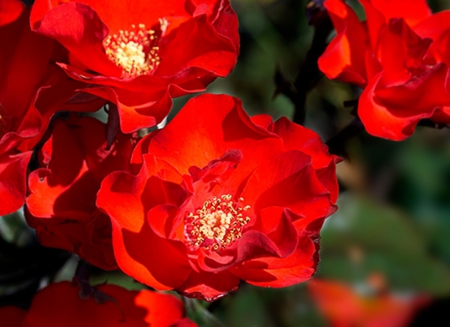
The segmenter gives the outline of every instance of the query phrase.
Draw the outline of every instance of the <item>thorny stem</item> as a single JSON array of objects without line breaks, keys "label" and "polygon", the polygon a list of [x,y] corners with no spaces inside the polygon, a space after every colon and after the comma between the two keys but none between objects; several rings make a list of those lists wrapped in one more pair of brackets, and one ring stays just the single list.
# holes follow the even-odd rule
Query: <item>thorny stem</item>
[{"label": "thorny stem", "polygon": [[79,295],[81,299],[86,299],[92,296],[99,305],[103,304],[108,301],[113,302],[118,308],[120,312],[122,317],[121,321],[125,322],[126,320],[125,314],[122,307],[116,299],[100,291],[94,286],[91,285],[89,280],[91,275],[90,266],[86,261],[80,260],[76,269],[75,275],[73,279],[73,283],[77,284],[80,288]]},{"label": "thorny stem", "polygon": [[347,141],[357,136],[364,131],[364,127],[363,127],[362,123],[358,117],[355,117],[350,123],[350,124],[345,127],[341,130],[334,136],[327,141],[326,144],[329,148],[329,152],[338,155],[342,156],[346,156],[345,148]]},{"label": "thorny stem", "polygon": [[327,38],[333,29],[333,25],[329,16],[323,6],[323,0],[310,0],[306,6],[306,10],[310,25],[314,26],[314,34],[311,46],[308,52],[305,60],[293,84],[294,86],[294,90],[289,90],[285,95],[293,102],[295,109],[294,117],[293,121],[299,124],[304,124],[306,113],[305,105],[307,94],[317,83],[322,76],[322,75],[318,67],[318,59],[326,49],[327,43]]}]

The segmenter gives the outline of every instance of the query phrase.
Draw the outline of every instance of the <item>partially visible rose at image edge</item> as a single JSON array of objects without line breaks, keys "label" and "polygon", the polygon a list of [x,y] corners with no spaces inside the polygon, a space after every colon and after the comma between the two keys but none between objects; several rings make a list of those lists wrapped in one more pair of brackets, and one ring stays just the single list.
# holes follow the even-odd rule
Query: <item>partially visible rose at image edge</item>
[{"label": "partially visible rose at image edge", "polygon": [[80,287],[66,281],[51,284],[37,292],[29,309],[23,309],[13,306],[0,307],[0,321],[2,321],[2,327],[77,327],[81,326],[92,327],[98,327],[102,326],[109,327],[141,327],[145,326],[160,327],[193,327],[197,325],[186,317],[186,311],[181,300],[170,294],[163,294],[147,290],[131,291],[115,285],[107,284],[94,287],[93,293],[81,298]]},{"label": "partially visible rose at image edge", "polygon": [[446,45],[450,37],[450,10],[432,14],[425,0],[408,1],[408,7],[403,0],[386,1],[360,0],[366,15],[366,22],[361,22],[353,9],[342,0],[327,0],[323,3],[336,29],[336,35],[330,42],[324,53],[318,60],[319,68],[327,77],[356,85],[363,89],[358,102],[358,115],[369,134],[391,140],[400,141],[412,135],[418,122],[423,119],[430,119],[433,123],[450,124],[450,96],[447,75],[449,71],[449,50]]}]

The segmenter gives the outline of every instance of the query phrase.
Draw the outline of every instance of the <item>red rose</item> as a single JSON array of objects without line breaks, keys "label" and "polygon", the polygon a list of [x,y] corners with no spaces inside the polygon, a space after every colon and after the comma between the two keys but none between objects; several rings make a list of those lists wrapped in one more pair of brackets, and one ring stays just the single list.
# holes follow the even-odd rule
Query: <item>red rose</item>
[{"label": "red rose", "polygon": [[[26,188],[26,170],[32,153],[31,149],[38,141],[43,132],[44,119],[34,106],[35,95],[40,83],[47,71],[48,62],[52,49],[53,41],[32,33],[29,27],[29,12],[20,0],[5,0],[0,3],[0,43],[7,46],[8,51],[0,51],[0,216],[14,212],[22,206],[25,200]],[[35,51],[38,47],[42,51]]]},{"label": "red rose", "polygon": [[366,327],[398,327],[407,326],[411,319],[418,309],[422,307],[429,302],[429,298],[422,295],[411,295],[407,297],[393,294],[389,292],[385,292],[370,294],[365,294],[351,286],[337,281],[313,279],[307,285],[313,300],[316,304],[318,308],[332,327],[351,327],[355,326]]},{"label": "red rose", "polygon": [[324,219],[334,212],[338,189],[335,172],[337,157],[330,155],[317,134],[284,118],[274,122],[269,116],[261,115],[249,119],[239,100],[225,95],[202,95],[191,100],[164,129],[151,133],[139,142],[133,154],[133,163],[142,167],[137,175],[115,172],[106,177],[98,194],[97,204],[109,214],[112,221],[114,250],[119,267],[126,273],[143,283],[158,289],[175,289],[184,295],[212,301],[237,288],[240,280],[259,286],[283,287],[306,281],[314,273],[318,260],[318,236]]},{"label": "red rose", "polygon": [[48,64],[55,50],[55,41],[32,32],[29,25],[29,11],[20,0],[5,0],[0,2],[0,43],[7,46],[0,53],[0,216],[14,212],[22,206],[25,200],[26,188],[26,172],[33,148],[39,141],[44,133],[53,114],[59,110],[93,111],[98,109],[103,100],[95,99],[91,96],[81,96],[76,94],[79,83],[61,75],[62,71],[57,67]]},{"label": "red rose", "polygon": [[20,327],[24,319],[26,314],[26,310],[13,306],[3,306],[5,307],[0,307],[0,320],[2,323],[2,327]]},{"label": "red rose", "polygon": [[404,1],[359,0],[366,12],[366,22],[360,22],[351,8],[342,0],[327,0],[324,4],[329,13],[335,27],[337,34],[319,60],[319,68],[330,78],[352,83],[364,88],[358,104],[358,114],[369,134],[393,140],[403,140],[411,135],[420,119],[428,118],[437,123],[450,123],[450,99],[447,77],[450,63],[448,45],[450,34],[450,10],[432,15],[425,0],[409,1],[406,7]]},{"label": "red rose", "polygon": [[31,23],[34,30],[60,42],[68,50],[68,58],[58,63],[72,79],[86,83],[88,87],[84,91],[108,100],[118,106],[121,130],[126,133],[156,125],[166,117],[172,105],[172,98],[194,92],[203,91],[208,84],[218,77],[225,77],[235,65],[239,47],[238,25],[236,15],[231,8],[228,0],[169,0],[156,3],[148,1],[134,1],[132,5],[126,1],[112,1],[86,0],[74,2],[69,1],[62,4],[58,1],[36,0],[33,6],[31,17]]},{"label": "red rose", "polygon": [[[61,282],[47,286],[36,294],[30,308],[26,313],[21,311],[23,322],[11,325],[15,327],[100,327],[141,327],[145,326],[160,327],[193,327],[197,325],[185,317],[185,310],[181,301],[173,295],[156,293],[148,290],[136,291],[130,291],[115,285],[103,285],[96,287],[95,293],[87,298],[80,298],[80,289],[69,282]],[[0,309],[0,320],[3,326],[5,309]],[[13,307],[6,307],[10,313]]]},{"label": "red rose", "polygon": [[78,118],[72,115],[69,120],[65,121],[60,120],[55,123],[51,137],[43,146],[41,152],[41,168],[32,172],[29,177],[29,184],[30,194],[26,201],[26,215],[29,225],[35,228],[40,242],[45,246],[62,248],[75,253],[89,262],[104,269],[113,269],[117,267],[112,250],[111,241],[111,224],[109,218],[102,212],[98,211],[95,204],[97,191],[104,176],[115,170],[122,169],[127,169],[131,152],[135,142],[132,137],[119,133],[111,148],[107,150],[106,131],[105,125],[93,118]]}]

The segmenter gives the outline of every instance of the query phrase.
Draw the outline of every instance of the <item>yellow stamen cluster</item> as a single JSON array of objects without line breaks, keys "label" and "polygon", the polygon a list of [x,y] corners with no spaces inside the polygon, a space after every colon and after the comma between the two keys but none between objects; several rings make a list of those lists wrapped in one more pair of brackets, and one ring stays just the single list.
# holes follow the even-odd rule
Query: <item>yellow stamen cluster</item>
[{"label": "yellow stamen cluster", "polygon": [[109,35],[103,42],[106,54],[110,60],[123,69],[122,77],[129,78],[152,73],[160,63],[158,41],[160,35],[160,31],[151,30],[147,30],[144,24],[131,25],[131,31],[126,31],[120,30],[118,34]]},{"label": "yellow stamen cluster", "polygon": [[205,201],[202,208],[198,209],[195,213],[190,213],[185,216],[185,232],[190,245],[195,248],[202,247],[208,250],[212,249],[216,251],[222,248],[225,248],[237,240],[242,237],[243,228],[250,220],[249,216],[244,216],[244,212],[250,208],[248,205],[243,207],[238,203],[243,201],[243,197],[236,202],[232,200],[232,196],[228,194],[218,197],[213,197],[212,201]]}]

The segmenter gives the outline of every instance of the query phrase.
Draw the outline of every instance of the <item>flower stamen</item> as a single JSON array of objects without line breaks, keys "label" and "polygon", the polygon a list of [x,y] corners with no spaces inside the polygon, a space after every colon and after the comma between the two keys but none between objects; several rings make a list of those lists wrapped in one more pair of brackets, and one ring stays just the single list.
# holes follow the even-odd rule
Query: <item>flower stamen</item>
[{"label": "flower stamen", "polygon": [[249,216],[244,216],[244,212],[250,208],[250,206],[243,206],[238,203],[244,201],[241,197],[238,201],[233,201],[231,195],[225,194],[218,198],[216,197],[209,201],[205,201],[202,207],[194,212],[187,213],[185,219],[185,232],[189,245],[194,249],[202,247],[207,250],[211,249],[215,251],[225,248],[237,240],[242,237],[243,228],[250,220]]},{"label": "flower stamen", "polygon": [[144,24],[134,25],[131,26],[131,31],[127,31],[120,30],[118,34],[109,35],[103,43],[107,57],[123,70],[122,77],[127,78],[132,78],[137,76],[150,74],[156,69],[160,62],[158,42],[167,21],[162,19],[160,21],[160,29],[156,31],[152,29],[148,30]]}]

